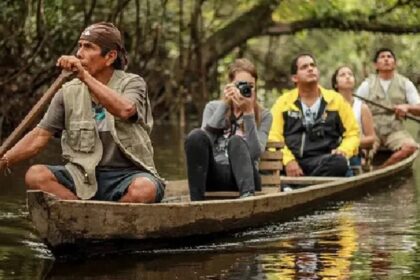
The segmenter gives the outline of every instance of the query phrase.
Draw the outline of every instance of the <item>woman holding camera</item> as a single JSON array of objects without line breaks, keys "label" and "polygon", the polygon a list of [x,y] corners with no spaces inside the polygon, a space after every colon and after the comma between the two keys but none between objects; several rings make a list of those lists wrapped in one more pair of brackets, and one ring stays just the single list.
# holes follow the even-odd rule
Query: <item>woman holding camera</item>
[{"label": "woman holding camera", "polygon": [[186,137],[185,146],[188,178],[191,201],[203,200],[206,191],[238,191],[241,197],[253,196],[256,190],[261,189],[260,179],[256,165],[259,158],[265,147],[272,120],[271,113],[258,104],[256,93],[257,74],[255,66],[246,59],[238,59],[230,65],[228,75],[230,83],[225,86],[221,100],[211,101],[207,104],[204,110],[201,129],[195,129]]}]

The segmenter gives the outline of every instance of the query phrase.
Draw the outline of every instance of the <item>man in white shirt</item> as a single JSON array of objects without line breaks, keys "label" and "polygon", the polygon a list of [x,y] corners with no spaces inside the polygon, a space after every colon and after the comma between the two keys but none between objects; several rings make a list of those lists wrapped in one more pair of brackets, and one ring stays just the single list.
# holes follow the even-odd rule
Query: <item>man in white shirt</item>
[{"label": "man in white shirt", "polygon": [[397,73],[396,68],[397,65],[395,53],[390,49],[386,48],[381,48],[375,54],[373,61],[376,69],[376,73],[369,76],[359,87],[356,94],[380,104],[394,108],[394,112],[390,112],[372,104],[368,104],[372,112],[374,121],[377,138],[374,145],[373,153],[381,146],[391,150],[394,152],[388,160],[383,165],[383,167],[396,163],[413,154],[418,147],[418,145],[410,134],[404,129],[402,119],[409,113],[415,115],[420,115],[420,98],[417,90],[413,83],[405,77]]}]

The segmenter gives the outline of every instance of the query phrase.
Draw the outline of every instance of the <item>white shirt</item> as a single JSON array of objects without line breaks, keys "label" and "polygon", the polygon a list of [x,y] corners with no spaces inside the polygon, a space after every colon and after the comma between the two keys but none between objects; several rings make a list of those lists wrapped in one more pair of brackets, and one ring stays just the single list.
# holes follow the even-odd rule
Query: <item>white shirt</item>
[{"label": "white shirt", "polygon": [[360,131],[360,135],[363,135],[362,115],[361,111],[362,109],[362,102],[360,99],[356,98],[354,98],[352,106],[352,109],[356,119],[359,125]]},{"label": "white shirt", "polygon": [[301,102],[302,106],[303,115],[304,115],[306,123],[312,124],[314,123],[320,107],[321,102],[321,98],[319,96],[318,99],[315,101],[313,105],[309,107],[305,103]]}]

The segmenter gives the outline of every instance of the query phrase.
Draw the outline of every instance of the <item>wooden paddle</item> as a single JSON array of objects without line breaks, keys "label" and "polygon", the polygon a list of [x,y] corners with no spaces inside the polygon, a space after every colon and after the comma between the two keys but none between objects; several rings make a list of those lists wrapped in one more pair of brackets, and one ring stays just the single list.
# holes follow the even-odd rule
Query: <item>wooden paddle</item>
[{"label": "wooden paddle", "polygon": [[16,144],[27,130],[33,125],[35,121],[39,119],[40,115],[44,110],[47,105],[48,105],[55,94],[61,87],[61,86],[73,76],[73,72],[65,71],[63,70],[54,82],[43,95],[21,122],[18,126],[7,138],[3,143],[0,148],[0,157],[2,156],[11,148]]},{"label": "wooden paddle", "polygon": [[[394,109],[390,107],[376,102],[366,98],[360,96],[355,94],[353,94],[353,96],[360,99],[365,102],[373,105],[388,111],[391,112],[395,112],[395,110]],[[418,118],[408,113],[407,113],[405,117],[407,119],[409,119],[417,122],[420,123],[420,118]]]}]

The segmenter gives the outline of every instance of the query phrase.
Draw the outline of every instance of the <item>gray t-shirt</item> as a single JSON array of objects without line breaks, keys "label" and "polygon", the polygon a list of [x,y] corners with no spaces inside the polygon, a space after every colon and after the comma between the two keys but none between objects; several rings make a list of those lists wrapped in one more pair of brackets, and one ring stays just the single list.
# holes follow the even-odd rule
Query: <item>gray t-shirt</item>
[{"label": "gray t-shirt", "polygon": [[[92,103],[92,112],[95,112],[94,116],[99,134],[100,139],[103,145],[103,155],[101,160],[97,166],[101,168],[134,168],[136,167],[123,153],[114,141],[109,128],[105,119],[106,109],[99,104]],[[65,113],[63,93],[60,89],[55,95],[45,115],[38,125],[38,127],[44,128],[52,133],[57,134],[64,130],[65,130]],[[124,97],[135,103],[137,113],[128,121],[142,121],[145,110],[142,109],[146,106],[147,92],[146,84],[141,77],[138,76],[129,81],[123,92]]]},{"label": "gray t-shirt", "polygon": [[[213,144],[213,148],[215,161],[221,164],[228,164],[229,162],[226,151],[227,146],[228,136],[232,133],[231,126],[227,124],[225,116],[228,107],[222,100],[216,100],[207,103],[203,113],[203,118],[201,128],[205,130],[209,136]],[[266,109],[261,109],[261,121],[259,127],[256,124],[254,115],[244,115],[238,120],[238,127],[234,133],[244,138],[248,145],[251,157],[256,162],[265,149],[272,120],[272,114]],[[222,134],[215,134],[205,128],[208,126],[214,129],[224,130]],[[242,131],[239,126],[243,126],[244,130]]]}]

